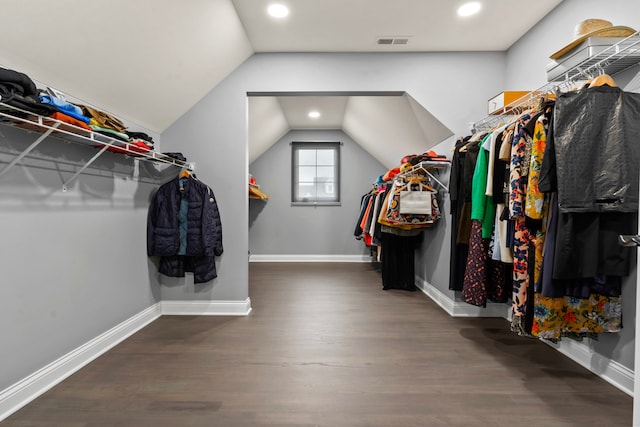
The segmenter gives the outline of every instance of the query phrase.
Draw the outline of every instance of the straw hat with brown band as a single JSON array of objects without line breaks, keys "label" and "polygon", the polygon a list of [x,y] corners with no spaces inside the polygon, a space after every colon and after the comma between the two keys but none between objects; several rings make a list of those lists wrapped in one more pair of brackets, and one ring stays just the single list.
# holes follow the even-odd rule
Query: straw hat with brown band
[{"label": "straw hat with brown band", "polygon": [[624,38],[636,33],[636,30],[632,28],[624,26],[615,26],[609,21],[602,19],[587,19],[578,24],[575,29],[573,41],[561,49],[551,55],[550,58],[555,60],[565,55],[580,44],[589,37],[614,38]]}]

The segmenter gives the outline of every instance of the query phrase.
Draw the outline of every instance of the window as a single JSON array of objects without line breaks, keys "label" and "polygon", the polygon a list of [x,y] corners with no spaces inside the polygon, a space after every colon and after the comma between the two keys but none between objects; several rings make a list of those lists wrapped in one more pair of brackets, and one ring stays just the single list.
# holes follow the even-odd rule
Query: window
[{"label": "window", "polygon": [[292,142],[292,204],[299,205],[335,205],[340,203],[340,142]]}]

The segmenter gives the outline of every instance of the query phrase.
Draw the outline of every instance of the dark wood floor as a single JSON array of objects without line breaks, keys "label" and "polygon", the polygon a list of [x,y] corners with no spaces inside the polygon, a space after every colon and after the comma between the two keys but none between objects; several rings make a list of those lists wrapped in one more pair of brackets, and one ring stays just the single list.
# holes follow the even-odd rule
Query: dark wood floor
[{"label": "dark wood floor", "polygon": [[253,311],[249,317],[162,317],[0,424],[6,426],[53,426],[76,427],[113,426],[214,426],[309,427],[510,426],[630,426],[632,418],[632,399],[543,343],[511,334],[504,319],[452,319],[420,292],[382,291],[379,274],[368,264],[250,264],[250,289]]}]

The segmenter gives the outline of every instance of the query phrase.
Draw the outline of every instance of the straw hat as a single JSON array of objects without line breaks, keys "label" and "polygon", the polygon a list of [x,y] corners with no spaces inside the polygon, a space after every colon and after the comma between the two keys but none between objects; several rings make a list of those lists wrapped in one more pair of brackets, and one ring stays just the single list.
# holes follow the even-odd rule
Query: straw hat
[{"label": "straw hat", "polygon": [[606,38],[613,37],[624,38],[636,33],[636,30],[632,28],[624,26],[615,26],[609,21],[601,19],[588,19],[581,22],[576,26],[574,34],[574,40],[570,43],[550,56],[551,59],[557,59],[563,56],[576,47],[589,37],[597,37]]}]

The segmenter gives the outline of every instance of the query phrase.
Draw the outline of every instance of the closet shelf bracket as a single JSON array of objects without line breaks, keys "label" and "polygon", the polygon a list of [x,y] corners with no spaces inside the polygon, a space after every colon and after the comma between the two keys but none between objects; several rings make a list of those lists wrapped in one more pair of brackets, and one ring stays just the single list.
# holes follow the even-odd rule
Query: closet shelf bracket
[{"label": "closet shelf bracket", "polygon": [[400,175],[405,176],[413,174],[419,172],[423,172],[437,183],[445,192],[449,192],[448,186],[443,183],[438,179],[434,175],[429,169],[438,170],[447,168],[451,165],[449,161],[424,161],[415,165],[411,168]]},{"label": "closet shelf bracket", "polygon": [[57,128],[61,123],[54,123],[46,132],[42,134],[30,145],[21,153],[12,160],[5,168],[0,171],[0,176],[3,176],[5,174],[14,166],[19,162],[28,154],[33,150]]},{"label": "closet shelf bracket", "polygon": [[66,192],[69,184],[73,181],[88,167],[110,147],[110,145],[104,145],[97,153],[82,166],[79,170],[74,173],[74,175],[64,182],[62,188],[62,192]]},{"label": "closet shelf bracket", "polygon": [[427,171],[426,173],[429,175],[431,179],[432,179],[442,187],[445,192],[447,192],[449,191],[448,187],[439,180],[431,173]]}]

